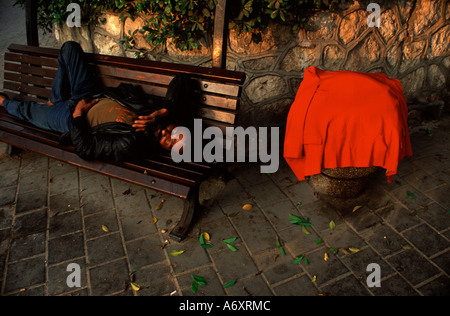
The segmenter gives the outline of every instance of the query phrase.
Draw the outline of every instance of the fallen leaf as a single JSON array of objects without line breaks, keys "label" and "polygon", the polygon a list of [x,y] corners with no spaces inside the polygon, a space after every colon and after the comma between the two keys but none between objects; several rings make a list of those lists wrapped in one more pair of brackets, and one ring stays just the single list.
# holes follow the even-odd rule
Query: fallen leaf
[{"label": "fallen leaf", "polygon": [[165,202],[164,198],[163,201],[162,199],[158,205],[157,205],[155,209],[156,211],[161,210]]},{"label": "fallen leaf", "polygon": [[234,238],[231,238],[223,240],[221,241],[227,244],[233,243],[233,242],[237,240],[237,237],[232,237]]},{"label": "fallen leaf", "polygon": [[239,210],[238,212],[234,212],[228,215],[231,219],[232,218],[238,215],[239,214]]},{"label": "fallen leaf", "polygon": [[182,250],[172,250],[174,251],[170,251],[170,255],[174,256],[178,256],[184,253],[186,251]]},{"label": "fallen leaf", "polygon": [[224,288],[229,288],[235,285],[235,284],[237,280],[238,279],[235,279],[227,283],[222,287]]},{"label": "fallen leaf", "polygon": [[109,232],[109,228],[105,225],[102,225],[102,230],[105,232]]},{"label": "fallen leaf", "polygon": [[305,235],[310,235],[311,234],[305,226],[302,226],[302,229],[303,233],[307,234]]},{"label": "fallen leaf", "polygon": [[349,248],[350,251],[354,253],[356,253],[360,251],[358,248]]},{"label": "fallen leaf", "polygon": [[246,211],[250,211],[253,207],[254,206],[250,204],[246,204],[241,208]]},{"label": "fallen leaf", "polygon": [[328,261],[329,258],[328,253],[325,253],[324,256],[324,261]]},{"label": "fallen leaf", "polygon": [[132,282],[130,284],[133,290],[135,291],[139,291],[141,287],[137,284]]},{"label": "fallen leaf", "polygon": [[200,285],[202,285],[203,286],[207,284],[206,279],[200,276],[195,275],[191,275],[194,281]]},{"label": "fallen leaf", "polygon": [[197,282],[193,281],[191,285],[191,289],[193,293],[196,293],[198,289],[198,285],[199,285]]},{"label": "fallen leaf", "polygon": [[401,247],[405,250],[409,250],[412,249],[412,246],[408,245],[405,245]]},{"label": "fallen leaf", "polygon": [[361,208],[363,207],[361,206],[356,206],[354,207],[352,212],[355,212]]},{"label": "fallen leaf", "polygon": [[296,265],[300,263],[301,263],[301,262],[304,258],[303,254],[302,256],[296,258],[293,262],[294,265]]},{"label": "fallen leaf", "polygon": [[158,220],[156,217],[153,217],[152,219],[153,223],[155,223],[156,224]]},{"label": "fallen leaf", "polygon": [[341,248],[338,250],[346,255],[350,254],[349,253],[346,249],[342,248]]},{"label": "fallen leaf", "polygon": [[330,229],[333,230],[336,228],[336,223],[335,225],[334,221],[331,221],[329,224]]},{"label": "fallen leaf", "polygon": [[309,219],[307,220],[304,219],[304,218],[296,216],[297,215],[290,214],[289,215],[291,218],[290,223],[302,226],[312,226],[310,222],[309,223]]},{"label": "fallen leaf", "polygon": [[204,238],[206,241],[210,241],[210,236],[207,232],[203,233],[204,237]]},{"label": "fallen leaf", "polygon": [[313,284],[314,283],[314,281],[315,283],[317,278],[315,274],[312,279]]},{"label": "fallen leaf", "polygon": [[238,251],[238,249],[234,246],[228,243],[226,244],[228,248],[234,252]]},{"label": "fallen leaf", "polygon": [[417,198],[411,191],[407,191],[407,194],[409,198],[416,200]]},{"label": "fallen leaf", "polygon": [[323,239],[319,237],[319,239],[318,237],[315,241],[316,244],[320,244],[323,243]]}]

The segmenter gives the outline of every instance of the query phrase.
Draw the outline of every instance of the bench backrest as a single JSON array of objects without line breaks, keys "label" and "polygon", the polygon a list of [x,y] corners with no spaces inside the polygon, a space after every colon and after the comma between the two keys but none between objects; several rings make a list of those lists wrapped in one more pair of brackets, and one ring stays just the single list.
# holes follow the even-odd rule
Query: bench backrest
[{"label": "bench backrest", "polygon": [[[95,68],[96,73],[105,87],[116,87],[122,82],[140,85],[146,93],[162,97],[166,95],[168,85],[176,74],[185,73],[199,82],[200,104],[195,105],[197,117],[203,119],[204,127],[216,126],[225,131],[226,127],[235,125],[241,90],[245,77],[244,73],[215,68],[211,68],[127,58],[94,54],[87,54],[90,61]],[[50,96],[52,84],[58,67],[57,58],[60,50],[55,49],[25,46],[12,44],[5,55],[4,89],[14,98],[30,99],[45,103]]]}]

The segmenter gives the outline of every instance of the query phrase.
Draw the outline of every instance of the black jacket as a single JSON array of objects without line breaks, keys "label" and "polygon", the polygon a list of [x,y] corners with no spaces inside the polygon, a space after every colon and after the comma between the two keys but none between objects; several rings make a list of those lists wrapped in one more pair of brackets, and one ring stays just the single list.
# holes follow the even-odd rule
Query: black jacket
[{"label": "black jacket", "polygon": [[[83,159],[88,161],[95,160],[118,162],[129,161],[149,154],[153,152],[161,150],[155,136],[155,131],[166,126],[169,122],[188,127],[192,123],[194,115],[193,106],[196,101],[195,86],[196,82],[183,75],[177,75],[172,81],[169,86],[166,97],[157,104],[153,101],[149,102],[150,106],[144,109],[139,107],[139,111],[131,105],[127,104],[126,100],[121,98],[119,86],[115,92],[114,98],[138,114],[145,112],[150,113],[165,107],[169,112],[168,117],[158,119],[148,126],[145,132],[136,132],[132,126],[125,124],[116,122],[101,124],[92,128],[88,122],[86,116],[83,116],[73,119],[73,129],[61,137],[61,145],[67,145],[72,144],[77,154]],[[135,100],[145,98],[145,96],[138,96]]]}]

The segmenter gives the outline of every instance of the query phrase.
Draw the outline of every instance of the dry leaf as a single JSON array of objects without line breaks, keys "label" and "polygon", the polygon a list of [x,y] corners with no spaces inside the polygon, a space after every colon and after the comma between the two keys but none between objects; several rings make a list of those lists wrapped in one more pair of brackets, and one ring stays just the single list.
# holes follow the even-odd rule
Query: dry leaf
[{"label": "dry leaf", "polygon": [[317,279],[316,275],[314,275],[312,281],[313,283],[316,282],[316,278]]},{"label": "dry leaf", "polygon": [[361,206],[355,206],[352,212],[355,212],[359,209],[363,207]]},{"label": "dry leaf", "polygon": [[130,284],[132,288],[134,291],[138,291],[140,290],[140,286],[138,284],[131,282]]},{"label": "dry leaf", "polygon": [[105,232],[109,232],[109,228],[105,225],[102,225],[102,230]]},{"label": "dry leaf", "polygon": [[335,225],[334,221],[331,221],[329,224],[330,229],[333,230],[336,228],[336,223]]},{"label": "dry leaf", "polygon": [[164,202],[162,201],[156,206],[155,210],[157,211],[162,209]]},{"label": "dry leaf", "polygon": [[325,253],[324,256],[324,261],[328,261],[329,258],[328,253]]},{"label": "dry leaf", "polygon": [[349,248],[350,251],[354,253],[356,253],[360,251],[358,248]]},{"label": "dry leaf", "polygon": [[155,223],[156,224],[158,220],[156,217],[153,217],[152,219],[153,223]]},{"label": "dry leaf", "polygon": [[254,206],[250,204],[246,204],[241,208],[246,211],[250,211],[253,207]]},{"label": "dry leaf", "polygon": [[182,250],[172,250],[174,251],[170,251],[170,255],[174,256],[178,256],[184,253],[186,251]]}]

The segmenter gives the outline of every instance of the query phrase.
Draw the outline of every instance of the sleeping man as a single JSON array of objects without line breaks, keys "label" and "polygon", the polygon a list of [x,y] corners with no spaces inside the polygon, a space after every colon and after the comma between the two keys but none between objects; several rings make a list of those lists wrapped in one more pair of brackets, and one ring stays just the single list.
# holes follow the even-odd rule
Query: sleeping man
[{"label": "sleeping man", "polygon": [[6,94],[0,93],[0,106],[4,107],[9,114],[28,121],[35,126],[50,131],[61,133],[61,145],[72,144],[76,153],[85,160],[105,160],[119,162],[161,149],[170,151],[174,145],[182,140],[183,136],[172,139],[172,130],[181,124],[189,125],[194,118],[186,103],[187,98],[192,97],[192,90],[189,79],[185,76],[176,76],[170,83],[166,97],[158,102],[153,102],[147,109],[146,115],[138,114],[115,98],[107,97],[104,90],[99,88],[94,75],[90,72],[83,52],[79,44],[75,42],[67,42],[62,46],[58,60],[59,67],[52,87],[51,96],[46,104],[37,103],[33,101],[18,101],[9,99]]}]

